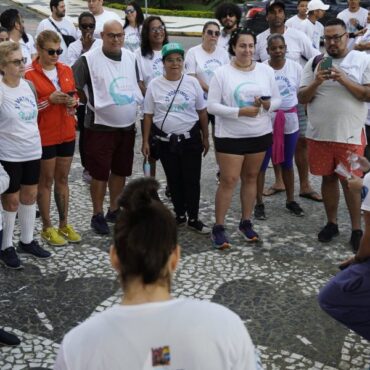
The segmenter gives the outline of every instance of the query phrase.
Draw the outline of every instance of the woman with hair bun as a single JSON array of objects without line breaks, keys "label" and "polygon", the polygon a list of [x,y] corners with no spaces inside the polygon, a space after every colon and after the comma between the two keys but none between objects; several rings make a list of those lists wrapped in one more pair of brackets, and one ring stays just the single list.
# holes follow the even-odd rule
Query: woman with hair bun
[{"label": "woman with hair bun", "polygon": [[253,345],[248,333],[239,317],[229,310],[217,304],[206,301],[172,297],[170,292],[172,277],[180,259],[180,248],[177,243],[177,232],[176,223],[171,213],[159,200],[157,192],[159,185],[153,178],[142,178],[131,182],[126,186],[119,202],[121,209],[114,229],[114,244],[111,248],[110,256],[112,265],[119,274],[124,294],[120,304],[94,316],[72,330],[64,337],[56,362],[55,369],[62,370],[104,369],[115,370],[151,369],[162,366],[174,369],[211,370],[246,370],[259,368]]}]

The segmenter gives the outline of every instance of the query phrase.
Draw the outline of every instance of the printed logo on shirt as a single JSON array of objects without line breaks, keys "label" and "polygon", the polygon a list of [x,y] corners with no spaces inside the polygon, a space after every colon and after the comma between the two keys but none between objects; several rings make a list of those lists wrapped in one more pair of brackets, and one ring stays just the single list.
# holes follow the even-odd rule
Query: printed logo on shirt
[{"label": "printed logo on shirt", "polygon": [[[189,103],[190,97],[184,92],[180,90],[178,90],[178,91],[175,98],[170,110],[172,112],[183,112],[189,107]],[[172,90],[170,93],[165,96],[165,101],[167,104],[168,108],[171,103],[171,102],[175,93],[175,90]]]},{"label": "printed logo on shirt", "polygon": [[19,118],[23,121],[26,122],[31,122],[35,120],[37,116],[37,109],[35,101],[26,96],[18,97],[15,101],[15,107],[18,113]]},{"label": "printed logo on shirt", "polygon": [[170,359],[171,361],[170,354],[170,347],[168,346],[165,346],[157,348],[152,348],[152,365],[153,367],[157,366],[170,365]]},{"label": "printed logo on shirt", "polygon": [[238,107],[242,107],[251,106],[253,105],[255,101],[255,97],[258,96],[262,95],[260,89],[260,87],[254,82],[244,82],[240,84],[239,84],[234,91],[234,99]]},{"label": "printed logo on shirt", "polygon": [[111,83],[109,87],[109,93],[115,104],[119,106],[131,104],[133,104],[135,100],[134,96],[132,92],[133,88],[131,84],[126,82],[127,78],[123,77],[116,77]]},{"label": "printed logo on shirt", "polygon": [[367,195],[369,190],[367,186],[363,186],[361,190],[361,201],[365,201],[363,200],[365,199]]},{"label": "printed logo on shirt", "polygon": [[161,57],[159,57],[154,60],[152,67],[153,72],[152,73],[153,78],[155,77],[162,76],[163,74],[163,62]]},{"label": "printed logo on shirt", "polygon": [[211,77],[213,76],[215,70],[222,65],[220,61],[216,59],[210,59],[205,62],[203,69],[206,74]]},{"label": "printed logo on shirt", "polygon": [[289,79],[284,76],[278,75],[276,75],[275,78],[279,88],[279,91],[282,97],[286,97],[293,94],[291,94],[292,87],[290,82]]},{"label": "printed logo on shirt", "polygon": [[140,37],[138,33],[136,32],[132,32],[125,35],[125,39],[124,41],[125,47],[131,50],[133,50],[137,49],[140,45]]}]

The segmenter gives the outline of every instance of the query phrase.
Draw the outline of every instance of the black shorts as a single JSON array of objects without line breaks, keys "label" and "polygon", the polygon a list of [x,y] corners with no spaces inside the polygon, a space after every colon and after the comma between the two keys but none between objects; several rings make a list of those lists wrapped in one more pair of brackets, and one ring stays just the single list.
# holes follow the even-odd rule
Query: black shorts
[{"label": "black shorts", "polygon": [[63,143],[49,146],[43,146],[42,149],[42,158],[40,159],[45,160],[52,159],[56,157],[71,157],[74,155],[75,145],[75,140],[72,141]]},{"label": "black shorts", "polygon": [[211,114],[208,114],[208,119],[212,126],[213,125],[214,127],[215,123],[215,116]]},{"label": "black shorts", "polygon": [[10,179],[9,188],[3,193],[8,194],[17,193],[20,189],[21,185],[37,185],[39,181],[40,171],[40,159],[35,160],[22,162],[16,162],[0,161],[5,170],[8,174]]},{"label": "black shorts", "polygon": [[221,153],[240,155],[251,154],[257,153],[264,152],[272,145],[272,133],[270,133],[265,135],[257,137],[245,138],[219,138],[215,137],[215,146],[216,152]]}]

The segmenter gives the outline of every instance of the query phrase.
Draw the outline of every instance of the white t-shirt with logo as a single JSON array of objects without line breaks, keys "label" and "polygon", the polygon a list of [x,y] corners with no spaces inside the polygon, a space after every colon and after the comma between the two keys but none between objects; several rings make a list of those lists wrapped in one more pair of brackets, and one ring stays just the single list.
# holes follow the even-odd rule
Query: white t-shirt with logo
[{"label": "white t-shirt with logo", "polygon": [[140,80],[144,82],[145,87],[148,87],[150,81],[155,78],[163,75],[163,68],[162,55],[161,50],[153,50],[153,57],[148,56],[144,57],[141,52],[141,48],[135,49],[135,54],[138,66],[139,72]]},{"label": "white t-shirt with logo", "polygon": [[288,27],[296,29],[299,29],[300,24],[305,20],[298,17],[298,15],[294,15],[285,22],[285,25]]},{"label": "white t-shirt with logo", "polygon": [[[198,80],[194,77],[185,74],[175,97],[173,103],[164,123],[162,130],[168,134],[182,134],[189,131],[199,119],[197,110],[201,110],[206,108],[206,104],[203,95],[203,91]],[[146,92],[144,103],[144,114],[153,114],[153,122],[160,130],[164,118],[176,91],[180,81],[173,81],[167,80],[164,76],[160,76],[151,81]]]},{"label": "white t-shirt with logo", "polygon": [[[229,63],[230,61],[229,55],[225,49],[219,46],[211,53],[206,52],[200,44],[196,46],[191,48],[187,52],[185,58],[185,69],[186,73],[193,74],[195,75],[209,86],[210,81],[213,76],[215,70],[221,66]],[[205,96],[206,99],[206,93]]]},{"label": "white t-shirt with logo", "polygon": [[223,306],[206,301],[201,301],[190,299],[174,299],[169,301],[127,306],[116,306],[94,316],[70,331],[64,338],[55,365],[54,370],[99,370],[103,369],[116,370],[159,370],[163,369],[174,370],[251,370],[261,369],[257,361],[253,344],[243,323],[237,315]]},{"label": "white t-shirt with logo", "polygon": [[[286,28],[283,35],[287,46],[287,50],[286,57],[295,61],[301,64],[303,67],[309,59],[321,53],[320,51],[314,48],[310,40],[303,32],[296,29],[290,28]],[[266,49],[267,49],[267,39],[270,34],[270,29],[268,29],[257,36],[257,42],[255,52],[255,59],[263,61],[270,59]]]},{"label": "white t-shirt with logo", "polygon": [[101,38],[101,33],[103,30],[104,25],[106,21],[112,20],[116,20],[120,22],[122,25],[122,19],[115,12],[109,11],[104,9],[102,13],[98,15],[94,15],[96,23],[96,25],[94,33],[94,37],[97,38]]},{"label": "white t-shirt with logo", "polygon": [[221,33],[217,43],[217,46],[224,48],[228,53],[229,47],[229,41],[231,37],[231,35],[230,33],[226,33],[223,31],[221,31]]},{"label": "white t-shirt with logo", "polygon": [[[279,88],[280,93],[282,100],[281,104],[279,108],[286,111],[298,105],[297,93],[299,89],[302,71],[302,67],[298,63],[286,58],[285,63],[283,68],[278,70],[274,69],[275,79]],[[286,119],[284,133],[289,134],[296,132],[299,128],[298,117],[296,113],[285,113]],[[268,64],[268,61],[263,62]]]},{"label": "white t-shirt with logo", "polygon": [[47,76],[54,86],[58,92],[59,91],[61,90],[59,79],[56,67],[51,70],[49,70],[43,69],[44,74]]},{"label": "white t-shirt with logo", "polygon": [[[340,12],[336,17],[342,20],[343,20],[346,25],[347,31],[349,33],[353,33],[359,31],[356,27],[352,25],[351,20],[356,20],[360,26],[365,27],[367,23],[368,10],[364,9],[365,8],[360,7],[358,11],[354,12],[350,12],[348,8]],[[348,41],[348,45],[347,46],[351,49],[355,43],[355,39],[351,37]]]},{"label": "white t-shirt with logo", "polygon": [[35,160],[41,158],[41,141],[37,121],[38,110],[37,103],[34,93],[27,82],[21,79],[18,87],[12,88],[0,81],[0,159],[5,161],[14,162],[21,162]]},{"label": "white t-shirt with logo", "polygon": [[64,41],[62,36],[56,29],[50,21],[51,20],[58,28],[64,35],[72,36],[76,39],[78,38],[77,31],[76,27],[74,25],[72,20],[68,17],[64,17],[61,21],[57,21],[51,18],[47,18],[41,21],[38,26],[36,32],[36,38],[42,31],[46,30],[50,30],[56,32],[59,36],[61,40],[61,48],[63,52],[59,57],[59,62],[67,63],[67,46]]},{"label": "white t-shirt with logo", "polygon": [[131,26],[129,24],[124,30],[125,34],[124,43],[124,48],[125,48],[133,52],[138,48],[140,47],[141,43],[141,28],[143,27],[135,28]]},{"label": "white t-shirt with logo", "polygon": [[[67,64],[71,67],[82,54],[83,48],[83,46],[81,40],[82,39],[79,39],[72,43],[68,46],[67,55]],[[94,43],[92,44],[90,49],[88,50],[91,50],[98,47],[102,47],[102,40],[100,39],[95,39]]]},{"label": "white t-shirt with logo", "polygon": [[320,41],[322,36],[324,36],[324,27],[318,20],[314,23],[312,23],[307,17],[307,19],[303,21],[297,29],[301,30],[304,34],[305,33],[312,42],[312,46],[316,49],[320,50]]},{"label": "white t-shirt with logo", "polygon": [[[21,48],[22,56],[27,59],[25,65],[26,67],[32,64],[32,55],[36,54],[37,52],[35,46],[34,40],[32,36],[33,35],[27,34],[28,39],[27,43],[21,38],[18,42]],[[14,41],[11,38],[10,41]]]},{"label": "white t-shirt with logo", "polygon": [[256,117],[239,116],[239,111],[240,107],[253,106],[256,96],[271,96],[271,104],[270,111],[278,109],[281,103],[281,99],[273,70],[270,66],[260,63],[256,63],[255,68],[251,71],[240,71],[230,64],[219,67],[215,72],[210,84],[208,96],[208,113],[215,115],[215,136],[219,138],[238,138],[257,137],[265,135],[272,132],[271,118],[269,112],[261,109]]}]

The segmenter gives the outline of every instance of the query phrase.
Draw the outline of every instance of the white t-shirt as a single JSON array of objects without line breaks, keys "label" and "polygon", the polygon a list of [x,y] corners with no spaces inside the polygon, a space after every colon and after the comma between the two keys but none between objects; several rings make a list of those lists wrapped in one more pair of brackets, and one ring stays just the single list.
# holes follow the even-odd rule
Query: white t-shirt
[{"label": "white t-shirt", "polygon": [[56,29],[50,21],[51,19],[54,24],[58,27],[61,32],[65,35],[73,36],[76,40],[78,38],[77,34],[77,30],[74,25],[72,19],[71,21],[68,17],[64,17],[61,21],[57,21],[51,18],[46,18],[40,22],[37,28],[36,33],[36,38],[42,31],[47,30],[51,30],[57,33],[61,40],[61,48],[63,52],[59,57],[59,61],[65,63],[67,62],[67,46],[64,41],[62,36]]},{"label": "white t-shirt", "polygon": [[220,37],[219,37],[217,45],[218,46],[224,48],[228,53],[229,46],[229,42],[231,35],[230,33],[226,33],[223,31],[221,31]]},{"label": "white t-shirt", "polygon": [[[368,11],[363,8],[361,6],[357,12],[350,12],[348,8],[340,12],[337,16],[337,18],[342,19],[345,23],[347,28],[347,32],[352,33],[358,31],[356,27],[352,25],[351,20],[357,20],[358,24],[363,27],[365,27],[367,23],[367,19]],[[348,48],[352,48],[355,42],[355,38],[350,38],[348,41]]]},{"label": "white t-shirt", "polygon": [[150,81],[155,78],[163,75],[163,68],[162,55],[161,50],[154,50],[152,59],[149,56],[143,57],[141,53],[141,49],[139,48],[135,50],[135,54],[139,71],[140,81],[144,82],[145,87],[148,87]]},{"label": "white t-shirt", "polygon": [[[162,130],[168,134],[182,134],[189,131],[194,125],[199,118],[197,110],[201,110],[206,108],[206,104],[203,95],[203,91],[198,80],[194,77],[185,74],[175,97],[173,103],[164,123]],[[146,92],[144,103],[144,114],[153,114],[153,122],[160,130],[164,118],[180,81],[169,81],[164,76],[160,76],[151,81]]]},{"label": "white t-shirt", "polygon": [[12,88],[0,81],[0,159],[5,161],[14,162],[19,162],[35,160],[41,158],[41,141],[37,121],[38,110],[37,106],[37,102],[33,92],[29,85],[25,80],[21,79],[18,87]]},{"label": "white t-shirt", "polygon": [[[210,53],[206,52],[200,44],[196,46],[191,48],[187,52],[185,58],[185,71],[190,74],[194,74],[209,86],[210,81],[213,76],[215,70],[221,66],[229,63],[230,61],[228,52],[224,48],[217,46],[214,52]],[[207,98],[207,94],[205,94],[205,98]]]},{"label": "white t-shirt", "polygon": [[[275,77],[276,82],[277,82],[282,100],[282,102],[279,108],[286,111],[294,107],[298,104],[297,94],[299,87],[302,71],[302,67],[298,63],[288,59],[286,59],[285,64],[283,68],[279,70],[274,69]],[[297,114],[293,113],[286,113],[286,119],[284,133],[286,134],[290,134],[295,132],[299,129],[298,118]],[[268,61],[263,62],[268,64]]]},{"label": "white t-shirt", "polygon": [[239,317],[227,308],[211,302],[188,299],[174,299],[169,301],[127,306],[116,306],[96,315],[70,331],[64,338],[56,362],[54,369],[59,370],[140,370],[162,369],[175,370],[254,370],[260,368],[256,360],[255,349],[248,333]]},{"label": "white t-shirt", "polygon": [[258,137],[271,133],[272,129],[270,113],[262,109],[256,117],[239,116],[239,108],[253,105],[255,96],[271,96],[271,104],[270,111],[276,110],[281,105],[281,99],[278,87],[276,83],[273,69],[266,64],[256,63],[255,68],[251,71],[240,71],[230,64],[219,67],[215,72],[210,84],[208,98],[208,113],[215,115],[215,136],[219,138],[231,138]]},{"label": "white t-shirt", "polygon": [[307,18],[307,19],[303,21],[297,29],[298,29],[307,35],[310,40],[312,41],[312,46],[316,49],[320,50],[320,42],[321,38],[324,34],[324,27],[318,20],[314,23]]},{"label": "white t-shirt", "polygon": [[131,26],[129,24],[124,30],[125,34],[124,43],[124,48],[125,48],[133,52],[138,48],[140,47],[141,43],[141,28],[143,27],[135,28]]},{"label": "white t-shirt", "polygon": [[[22,56],[27,59],[25,66],[27,67],[28,66],[32,64],[32,55],[36,54],[37,52],[35,46],[34,40],[32,36],[33,35],[27,34],[28,38],[28,42],[27,43],[21,38],[18,42],[21,48]],[[15,41],[11,39],[10,39],[10,41]]]},{"label": "white t-shirt", "polygon": [[104,12],[98,15],[94,15],[96,23],[96,25],[94,33],[94,37],[97,38],[101,38],[101,37],[100,33],[103,31],[103,27],[106,21],[113,20],[118,20],[122,25],[122,19],[114,12],[106,10],[102,10]]},{"label": "white t-shirt", "polygon": [[[308,119],[306,137],[312,139],[320,141],[327,141],[361,145],[361,136],[367,113],[367,107],[366,103],[358,100],[344,87],[338,82],[331,80],[326,80],[317,89],[313,100],[307,105]],[[350,79],[360,84],[370,84],[370,58],[364,53],[357,51],[350,51],[345,58],[333,58],[333,66],[343,70]],[[313,73],[312,68],[313,57],[304,67],[300,85],[301,87],[310,85],[314,79],[314,75],[318,67]]]},{"label": "white t-shirt", "polygon": [[296,29],[299,29],[300,24],[305,20],[298,17],[298,15],[294,15],[285,22],[285,25],[288,27]]},{"label": "white t-shirt", "polygon": [[365,196],[363,200],[362,198],[362,202],[361,209],[365,211],[370,212],[370,173],[369,173],[365,175],[363,181],[363,187],[365,192]]},{"label": "white t-shirt", "polygon": [[47,70],[43,69],[44,74],[47,76],[52,83],[56,89],[58,91],[62,90],[61,89],[59,81],[58,73],[56,68],[51,69],[53,70]]},{"label": "white t-shirt", "polygon": [[[82,39],[79,39],[72,43],[68,46],[67,55],[67,65],[72,66],[76,61],[83,53],[82,52],[83,46],[81,40]],[[98,47],[102,47],[102,40],[100,39],[95,39],[95,40],[90,49],[91,50]]]},{"label": "white t-shirt", "polygon": [[[309,59],[321,53],[320,51],[314,48],[310,40],[303,32],[296,29],[290,28],[286,28],[286,29],[283,35],[287,46],[287,50],[286,57],[295,61],[301,64],[303,67]],[[267,49],[267,39],[270,34],[270,29],[268,29],[257,36],[257,41],[255,53],[255,59],[263,61],[270,59],[266,49]]]}]

